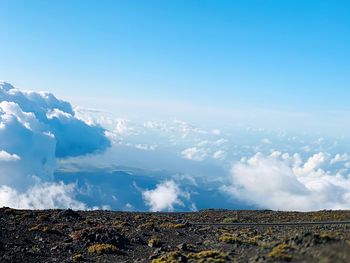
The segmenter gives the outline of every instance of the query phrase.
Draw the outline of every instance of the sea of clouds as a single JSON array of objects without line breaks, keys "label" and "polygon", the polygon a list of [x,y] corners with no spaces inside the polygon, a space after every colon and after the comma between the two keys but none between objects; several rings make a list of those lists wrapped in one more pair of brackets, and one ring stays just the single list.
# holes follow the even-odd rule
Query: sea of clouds
[{"label": "sea of clouds", "polygon": [[49,208],[102,209],[168,211],[195,210],[205,208],[253,208],[302,211],[326,209],[350,209],[350,156],[347,152],[350,145],[347,136],[329,137],[312,134],[291,134],[282,129],[273,131],[255,127],[224,128],[201,128],[181,120],[171,120],[133,121],[99,110],[75,108],[68,102],[60,100],[50,93],[22,91],[5,82],[0,82],[0,206],[39,209]]}]

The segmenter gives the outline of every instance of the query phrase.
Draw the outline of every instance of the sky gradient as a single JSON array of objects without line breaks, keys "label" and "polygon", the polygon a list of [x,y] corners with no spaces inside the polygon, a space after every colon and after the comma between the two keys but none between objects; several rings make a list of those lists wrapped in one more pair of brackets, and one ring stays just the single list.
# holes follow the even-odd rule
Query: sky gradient
[{"label": "sky gradient", "polygon": [[240,109],[262,108],[271,110],[307,112],[332,111],[348,111],[349,82],[350,36],[349,1],[146,1],[15,1],[1,0],[0,32],[2,36],[0,55],[2,62],[0,66],[1,77],[20,88],[47,90],[65,98],[80,98],[85,101],[100,99],[158,103],[165,102],[217,108]]}]

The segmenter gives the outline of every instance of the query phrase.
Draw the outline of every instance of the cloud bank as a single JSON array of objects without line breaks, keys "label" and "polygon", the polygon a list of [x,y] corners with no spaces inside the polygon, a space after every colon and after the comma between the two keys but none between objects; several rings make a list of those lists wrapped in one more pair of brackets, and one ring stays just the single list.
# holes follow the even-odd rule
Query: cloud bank
[{"label": "cloud bank", "polygon": [[[7,205],[19,208],[49,208],[67,206],[71,206],[82,209],[82,205],[68,198],[73,198],[72,187],[60,184],[48,183],[52,180],[56,159],[104,151],[110,144],[105,135],[105,130],[98,126],[90,125],[76,117],[71,105],[67,102],[58,99],[50,93],[24,92],[17,89],[5,82],[0,82],[0,189],[1,205]],[[38,201],[41,198],[47,198],[45,202]],[[65,192],[68,199],[63,198]]]},{"label": "cloud bank", "polygon": [[327,154],[322,151],[311,156],[304,162],[298,154],[290,155],[288,153],[274,152],[268,156],[259,152],[250,158],[244,158],[239,162],[233,165],[231,172],[232,178],[232,184],[222,188],[233,196],[257,205],[262,208],[266,208],[278,210],[296,210],[301,211],[327,209],[350,209],[350,177],[341,173],[342,170],[327,169],[337,160],[346,160],[338,155],[332,158]]},{"label": "cloud bank", "polygon": [[180,190],[179,186],[173,181],[171,180],[157,185],[155,189],[151,190],[146,190],[142,192],[142,196],[146,204],[146,205],[150,207],[150,211],[154,212],[167,210],[168,211],[173,211],[175,205],[183,206],[184,205],[180,198],[186,194]]},{"label": "cloud bank", "polygon": [[9,187],[5,185],[0,186],[0,207],[7,206],[15,208],[28,209],[42,209],[65,208],[70,208],[80,210],[84,210],[88,207],[83,203],[79,201],[75,200],[75,194],[76,190],[74,184],[70,184],[66,185],[61,182],[57,183],[49,183],[37,184],[31,187],[25,192],[20,192],[13,188]]}]

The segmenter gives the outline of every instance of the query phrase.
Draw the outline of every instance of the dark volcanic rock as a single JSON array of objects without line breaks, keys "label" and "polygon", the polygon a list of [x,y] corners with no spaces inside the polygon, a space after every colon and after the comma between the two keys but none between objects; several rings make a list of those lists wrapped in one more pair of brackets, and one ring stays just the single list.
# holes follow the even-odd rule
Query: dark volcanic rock
[{"label": "dark volcanic rock", "polygon": [[71,237],[75,240],[79,242],[82,242],[88,245],[90,244],[99,243],[103,243],[112,244],[118,246],[125,246],[127,242],[126,238],[122,235],[117,230],[110,227],[98,226],[100,227],[88,227],[78,231],[72,232]]},{"label": "dark volcanic rock", "polygon": [[38,211],[15,210],[8,208],[1,208],[0,213],[0,262],[152,262],[281,262],[285,261],[298,262],[350,262],[350,226],[344,225],[271,226],[267,227],[255,227],[201,226],[190,223],[197,222],[217,223],[224,222],[252,222],[343,221],[350,219],[350,211],[324,211],[309,213],[257,211],[204,210],[199,212],[187,213],[134,213],[99,211],[50,210]]},{"label": "dark volcanic rock", "polygon": [[59,217],[64,218],[71,218],[76,219],[80,218],[80,217],[79,213],[76,212],[71,209],[66,209],[68,210],[64,210],[59,213]]}]

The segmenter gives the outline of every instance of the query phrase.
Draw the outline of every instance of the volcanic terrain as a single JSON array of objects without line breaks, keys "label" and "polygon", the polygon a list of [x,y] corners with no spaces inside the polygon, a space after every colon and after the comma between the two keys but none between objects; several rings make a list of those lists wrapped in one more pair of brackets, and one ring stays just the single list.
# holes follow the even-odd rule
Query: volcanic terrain
[{"label": "volcanic terrain", "polygon": [[350,220],[350,211],[325,211],[305,213],[294,212],[254,211],[206,210],[197,212],[185,213],[153,213],[97,211],[47,210],[36,211],[28,210],[16,210],[8,208],[0,208],[0,262],[159,262],[299,262],[350,262],[350,225],[344,224],[322,225],[307,225],[287,226],[270,225],[260,226],[199,225],[195,223],[264,223],[345,221]]}]

